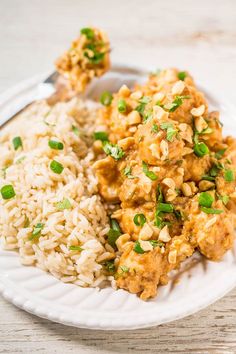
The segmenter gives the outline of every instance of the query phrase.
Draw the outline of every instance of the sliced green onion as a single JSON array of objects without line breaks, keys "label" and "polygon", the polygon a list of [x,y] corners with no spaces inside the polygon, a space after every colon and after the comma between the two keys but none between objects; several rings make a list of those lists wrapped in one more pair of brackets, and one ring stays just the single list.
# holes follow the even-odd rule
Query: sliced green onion
[{"label": "sliced green onion", "polygon": [[224,212],[223,210],[210,208],[205,207],[201,207],[200,209],[207,214],[220,214]]},{"label": "sliced green onion", "polygon": [[119,99],[117,109],[118,107],[118,111],[121,113],[125,113],[127,109],[126,101],[123,99]]},{"label": "sliced green onion", "polygon": [[81,251],[84,249],[79,246],[77,246],[73,245],[75,246],[71,245],[73,246],[69,246],[69,250],[74,251]]},{"label": "sliced green onion", "polygon": [[225,170],[224,174],[224,178],[227,182],[231,182],[234,181],[235,177],[234,175],[234,171],[229,169],[228,169],[226,170]]},{"label": "sliced green onion", "polygon": [[50,140],[49,139],[48,144],[51,149],[58,150],[63,150],[64,146],[62,142],[57,141],[53,140]]},{"label": "sliced green onion", "polygon": [[215,181],[215,178],[211,176],[207,175],[203,175],[201,179],[204,180],[211,181]]},{"label": "sliced green onion", "polygon": [[79,130],[76,126],[72,125],[72,131],[73,131],[75,135],[79,136]]},{"label": "sliced green onion", "polygon": [[105,106],[110,106],[112,102],[113,98],[112,94],[108,91],[104,91],[101,96],[100,99],[101,104]]},{"label": "sliced green onion", "polygon": [[18,137],[14,137],[12,141],[14,149],[15,150],[19,149],[18,148],[23,146],[21,137],[17,136]]},{"label": "sliced green onion", "polygon": [[43,229],[44,225],[43,223],[37,223],[33,230],[32,234],[29,238],[29,240],[32,240],[36,238],[40,237],[42,229]]},{"label": "sliced green onion", "polygon": [[114,249],[118,248],[116,246],[116,241],[118,238],[122,233],[122,232],[118,223],[115,219],[111,219],[110,221],[111,227],[107,235],[108,236],[108,240],[107,238],[109,245],[111,245]]},{"label": "sliced green onion", "polygon": [[50,168],[53,172],[57,174],[61,174],[64,169],[63,165],[60,163],[54,160],[50,163]]},{"label": "sliced green onion", "polygon": [[106,141],[105,141],[103,145],[103,149],[106,154],[111,156],[112,157],[116,160],[118,160],[122,158],[125,154],[122,148],[115,144],[111,144],[110,142]]},{"label": "sliced green onion", "polygon": [[203,193],[200,193],[198,200],[200,206],[206,207],[209,208],[211,207],[214,200],[214,199],[212,195],[206,192],[201,192]]},{"label": "sliced green onion", "polygon": [[12,185],[4,185],[1,189],[1,194],[3,199],[6,200],[10,199],[16,196],[15,191]]},{"label": "sliced green onion", "polygon": [[97,131],[99,132],[94,132],[94,139],[97,140],[104,141],[108,141],[108,134],[106,132],[102,131]]},{"label": "sliced green onion", "polygon": [[56,209],[60,211],[67,209],[71,209],[72,206],[69,200],[70,199],[65,198],[60,202],[56,203]]},{"label": "sliced green onion", "polygon": [[198,142],[198,143],[194,145],[194,152],[196,156],[201,157],[202,157],[209,153],[209,150],[206,144],[202,142]]},{"label": "sliced green onion", "polygon": [[136,253],[141,254],[145,253],[145,252],[141,246],[139,241],[136,241],[134,245],[134,249],[133,249]]},{"label": "sliced green onion", "polygon": [[157,210],[160,212],[170,213],[174,212],[174,208],[172,204],[168,203],[159,203],[157,206]]},{"label": "sliced green onion", "polygon": [[88,40],[89,39],[90,40],[94,39],[94,34],[95,36],[93,29],[89,28],[82,28],[80,31],[80,33],[86,36]]},{"label": "sliced green onion", "polygon": [[135,224],[135,225],[140,226],[142,227],[146,222],[146,218],[144,214],[136,214],[133,219],[133,220]]},{"label": "sliced green onion", "polygon": [[142,165],[143,171],[146,176],[153,181],[154,181],[158,178],[156,174],[152,171],[151,172],[148,168],[148,166],[143,160]]},{"label": "sliced green onion", "polygon": [[183,72],[179,72],[177,76],[178,76],[178,79],[184,81],[184,79],[185,79],[187,75],[185,71],[181,71]]},{"label": "sliced green onion", "polygon": [[163,202],[164,200],[163,194],[161,189],[160,185],[158,185],[157,190],[157,201],[159,202]]}]

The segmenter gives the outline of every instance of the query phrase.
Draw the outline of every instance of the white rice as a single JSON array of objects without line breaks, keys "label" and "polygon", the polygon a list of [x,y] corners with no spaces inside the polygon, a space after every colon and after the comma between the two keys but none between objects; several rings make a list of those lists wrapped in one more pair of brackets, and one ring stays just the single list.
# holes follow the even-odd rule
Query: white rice
[{"label": "white rice", "polygon": [[[97,193],[97,181],[91,166],[94,159],[92,148],[92,133],[96,130],[102,130],[102,127],[95,126],[96,109],[91,104],[74,99],[69,102],[56,104],[52,109],[44,102],[40,102],[34,105],[1,131],[0,142],[0,166],[1,172],[0,187],[9,184],[13,185],[16,195],[13,199],[5,200],[0,197],[0,232],[4,242],[4,247],[9,250],[18,250],[21,261],[24,265],[34,265],[50,273],[65,282],[72,282],[81,286],[99,286],[105,279],[113,282],[113,278],[105,275],[101,263],[114,257],[108,245],[106,250],[106,235],[109,229],[109,224],[106,209]],[[54,159],[62,164],[65,170],[60,174],[54,173],[49,166]],[[53,150],[48,145],[49,138],[63,142],[64,150]],[[37,223],[44,223],[40,237],[30,240],[34,228]],[[71,209],[57,210],[56,203],[60,202],[65,198],[71,202]],[[14,150],[12,140],[15,136],[20,136],[24,147]],[[84,250],[75,252],[69,249],[73,245],[78,245]],[[78,137],[73,130],[73,125],[80,133]]]}]

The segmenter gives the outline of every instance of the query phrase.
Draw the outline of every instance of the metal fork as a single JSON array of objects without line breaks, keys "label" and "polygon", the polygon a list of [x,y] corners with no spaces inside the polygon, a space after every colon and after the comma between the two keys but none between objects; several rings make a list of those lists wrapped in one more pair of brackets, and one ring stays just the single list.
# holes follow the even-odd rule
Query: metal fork
[{"label": "metal fork", "polygon": [[33,99],[32,100],[32,96],[27,97],[24,101],[17,105],[11,112],[8,117],[6,115],[4,118],[5,123],[1,124],[1,128],[5,125],[11,120],[21,113],[32,104],[37,101],[40,100],[48,98],[53,95],[56,91],[56,87],[55,85],[59,76],[58,72],[55,71],[50,74],[44,81],[39,83],[36,88],[36,90],[37,94],[35,95]]}]

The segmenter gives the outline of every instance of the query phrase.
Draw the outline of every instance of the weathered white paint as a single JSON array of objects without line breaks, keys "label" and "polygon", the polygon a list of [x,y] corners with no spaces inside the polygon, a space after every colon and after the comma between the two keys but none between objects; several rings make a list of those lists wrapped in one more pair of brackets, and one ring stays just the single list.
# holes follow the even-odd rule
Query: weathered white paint
[{"label": "weathered white paint", "polygon": [[[0,41],[1,45],[0,68],[0,92],[23,79],[52,68],[52,63],[58,54],[61,53],[82,26],[92,24],[103,28],[109,33],[113,49],[113,60],[146,65],[152,69],[159,67],[174,66],[191,71],[195,77],[205,85],[236,101],[235,83],[236,79],[236,2],[232,0],[183,0],[179,1],[139,0],[46,0],[0,0]],[[0,353],[104,353],[218,353],[236,353],[236,289],[222,300],[193,316],[155,328],[127,332],[106,332],[82,330],[52,323],[27,314],[0,298]]]}]

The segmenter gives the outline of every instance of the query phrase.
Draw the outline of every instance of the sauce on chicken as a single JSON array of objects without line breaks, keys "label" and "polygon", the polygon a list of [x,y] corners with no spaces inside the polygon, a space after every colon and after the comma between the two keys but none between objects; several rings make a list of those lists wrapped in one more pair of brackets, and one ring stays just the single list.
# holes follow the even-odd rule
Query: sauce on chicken
[{"label": "sauce on chicken", "polygon": [[146,84],[142,86],[138,85],[132,90],[124,86],[107,101],[100,112],[100,121],[107,126],[108,137],[95,142],[95,150],[103,149],[107,156],[96,162],[94,166],[99,182],[99,191],[106,202],[117,203],[118,207],[110,217],[119,224],[120,232],[113,232],[113,247],[118,247],[118,256],[115,262],[117,286],[137,294],[144,300],[155,297],[158,284],[168,284],[168,272],[179,267],[181,262],[198,250],[210,260],[219,261],[232,246],[234,237],[234,216],[236,196],[235,184],[236,142],[232,137],[222,138],[222,127],[218,112],[209,112],[205,95],[197,89],[191,76],[186,72],[181,72],[176,69],[167,69],[150,76]]}]

